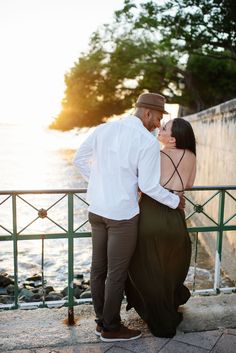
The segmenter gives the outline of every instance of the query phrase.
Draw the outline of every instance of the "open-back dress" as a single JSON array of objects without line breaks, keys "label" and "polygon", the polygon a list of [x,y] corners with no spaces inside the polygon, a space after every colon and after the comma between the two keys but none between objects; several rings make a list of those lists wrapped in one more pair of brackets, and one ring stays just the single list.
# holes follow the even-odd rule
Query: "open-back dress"
[{"label": "open-back dress", "polygon": [[[176,332],[176,328],[182,319],[182,313],[178,312],[178,307],[188,301],[190,294],[188,288],[183,284],[187,275],[190,263],[191,255],[191,243],[187,229],[183,210],[177,209],[172,209],[156,201],[145,194],[142,194],[140,202],[140,213],[138,239],[136,249],[131,261],[126,287],[127,306],[127,310],[133,307],[148,326],[153,335],[160,337],[173,337]],[[184,153],[176,166],[171,158],[171,160],[175,168],[174,172],[168,181],[163,186],[169,183],[175,173],[177,173],[184,189],[183,181],[178,171],[178,167],[183,157]],[[170,190],[173,191],[184,191],[182,190]]]}]

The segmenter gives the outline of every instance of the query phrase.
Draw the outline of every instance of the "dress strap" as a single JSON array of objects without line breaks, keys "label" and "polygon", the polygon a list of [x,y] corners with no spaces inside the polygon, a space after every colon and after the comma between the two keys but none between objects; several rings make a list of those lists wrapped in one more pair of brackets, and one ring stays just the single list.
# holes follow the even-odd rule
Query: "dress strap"
[{"label": "dress strap", "polygon": [[177,173],[180,179],[182,186],[182,191],[184,191],[184,186],[182,178],[178,170],[178,168],[185,154],[185,148],[183,152],[183,153],[180,159],[177,164],[176,166],[174,162],[172,159],[168,154],[163,151],[160,152],[164,154],[170,159],[170,160],[172,163],[174,167],[174,170],[170,177],[167,181],[163,186],[164,187],[168,184],[174,175],[176,173]]}]

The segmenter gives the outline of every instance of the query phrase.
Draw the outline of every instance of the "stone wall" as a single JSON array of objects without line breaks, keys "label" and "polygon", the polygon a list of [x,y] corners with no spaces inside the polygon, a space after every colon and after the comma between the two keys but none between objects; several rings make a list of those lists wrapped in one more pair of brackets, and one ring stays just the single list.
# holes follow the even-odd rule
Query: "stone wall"
[{"label": "stone wall", "polygon": [[[191,123],[194,130],[197,142],[197,172],[195,186],[226,185],[236,185],[236,116],[236,98],[224,103],[193,115],[183,117]],[[236,231],[232,231],[224,234],[222,260],[222,266],[225,273],[234,281],[236,281]],[[200,239],[209,253],[214,256],[216,248],[215,234],[201,234]],[[204,211],[211,215],[213,219],[217,221],[218,217],[218,204],[219,198],[217,196],[204,207]],[[230,196],[226,195],[226,219],[231,215],[236,212],[236,202]],[[198,192],[197,201],[200,204],[210,196],[213,195],[213,192]],[[201,214],[199,223],[210,224],[214,224]],[[230,224],[236,224],[236,217],[229,223]],[[236,199],[236,191],[232,191],[231,194]]]}]

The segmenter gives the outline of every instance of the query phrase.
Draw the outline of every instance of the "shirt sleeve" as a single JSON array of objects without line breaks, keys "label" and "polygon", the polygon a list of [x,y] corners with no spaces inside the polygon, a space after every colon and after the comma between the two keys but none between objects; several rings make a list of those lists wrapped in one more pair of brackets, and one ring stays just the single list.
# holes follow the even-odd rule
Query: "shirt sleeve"
[{"label": "shirt sleeve", "polygon": [[172,193],[167,190],[160,185],[160,149],[158,141],[154,140],[152,144],[142,150],[140,156],[138,166],[138,184],[141,191],[154,199],[159,202],[168,206],[174,209],[178,207],[179,201],[179,197]]},{"label": "shirt sleeve", "polygon": [[91,169],[91,165],[93,157],[93,149],[95,138],[96,132],[96,128],[86,139],[80,146],[75,155],[73,162],[74,166],[75,166],[86,181],[89,181],[90,173]]}]

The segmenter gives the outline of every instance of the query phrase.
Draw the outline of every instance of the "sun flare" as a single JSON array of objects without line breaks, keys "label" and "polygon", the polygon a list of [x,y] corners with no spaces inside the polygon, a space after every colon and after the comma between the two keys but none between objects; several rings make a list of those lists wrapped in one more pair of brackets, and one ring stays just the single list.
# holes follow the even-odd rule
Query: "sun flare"
[{"label": "sun flare", "polygon": [[87,0],[86,2],[77,0],[1,0],[0,5],[0,41],[1,45],[0,68],[0,122],[23,122],[37,124],[49,124],[53,118],[59,113],[64,92],[64,75],[78,59],[81,53],[87,49],[90,35],[102,24],[110,21],[115,10],[121,8],[124,0]]}]

